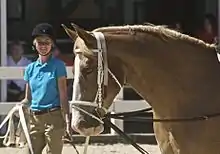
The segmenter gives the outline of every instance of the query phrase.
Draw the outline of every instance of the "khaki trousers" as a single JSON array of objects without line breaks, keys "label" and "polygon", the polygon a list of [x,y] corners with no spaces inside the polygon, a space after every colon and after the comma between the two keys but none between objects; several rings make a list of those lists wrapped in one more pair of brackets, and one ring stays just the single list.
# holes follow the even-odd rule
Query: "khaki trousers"
[{"label": "khaki trousers", "polygon": [[[36,115],[30,114],[30,135],[34,154],[42,154],[42,152],[46,145],[47,145],[46,152],[48,154],[60,154],[62,153],[63,145],[62,137],[64,136],[64,120],[62,115],[61,110],[57,110],[59,111],[55,111],[48,113],[47,113],[40,115]],[[30,151],[27,147],[27,154],[30,154]]]}]

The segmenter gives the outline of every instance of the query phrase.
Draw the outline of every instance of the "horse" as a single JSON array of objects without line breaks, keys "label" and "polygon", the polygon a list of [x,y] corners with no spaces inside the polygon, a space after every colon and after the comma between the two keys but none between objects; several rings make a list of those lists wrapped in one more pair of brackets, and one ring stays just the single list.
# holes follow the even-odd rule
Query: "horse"
[{"label": "horse", "polygon": [[[153,124],[154,128],[155,137],[162,154],[218,154],[220,145],[220,103],[220,98],[219,94],[220,88],[220,67],[216,51],[216,45],[206,43],[201,40],[196,38],[159,25],[132,25],[101,27],[88,31],[72,23],[72,29],[63,25],[64,30],[72,40],[74,44],[74,51],[75,56],[74,69],[73,97],[72,103],[77,103],[72,106],[72,128],[79,133],[86,136],[90,136],[99,135],[103,130],[103,124],[100,119],[106,114],[104,108],[108,109],[114,101],[114,99],[120,90],[120,85],[129,84],[153,107],[153,118],[160,119],[185,119],[197,117],[202,117],[206,120],[182,120],[174,122],[159,122]],[[100,55],[100,50],[105,47],[100,47],[97,34],[101,34],[102,41],[107,50]],[[100,67],[106,70],[104,66],[107,66],[108,71],[102,71],[100,76]],[[101,76],[102,82],[98,83],[97,79]],[[104,85],[106,77],[108,82]]]}]

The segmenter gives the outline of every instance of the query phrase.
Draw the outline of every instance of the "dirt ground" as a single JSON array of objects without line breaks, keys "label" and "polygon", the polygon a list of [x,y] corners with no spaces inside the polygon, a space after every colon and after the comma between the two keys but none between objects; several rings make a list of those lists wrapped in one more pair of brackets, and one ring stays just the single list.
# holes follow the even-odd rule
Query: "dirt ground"
[{"label": "dirt ground", "polygon": [[[136,150],[133,146],[124,144],[114,144],[110,145],[102,144],[92,144],[88,146],[87,154],[140,154],[140,152]],[[0,148],[0,154],[24,154],[24,149],[14,148]],[[151,154],[161,154],[157,145],[154,145],[140,144],[141,148],[142,147]],[[63,154],[76,154],[75,150],[73,147],[69,145],[65,145],[63,150]],[[76,145],[77,148],[80,153],[81,154],[82,154],[84,149],[83,145]],[[45,152],[42,154],[46,154]]]}]

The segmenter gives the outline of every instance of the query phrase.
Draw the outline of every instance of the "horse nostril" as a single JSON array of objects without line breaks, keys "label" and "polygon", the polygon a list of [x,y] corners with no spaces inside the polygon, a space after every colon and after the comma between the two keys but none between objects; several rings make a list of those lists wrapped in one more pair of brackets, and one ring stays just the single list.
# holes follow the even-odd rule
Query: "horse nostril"
[{"label": "horse nostril", "polygon": [[85,120],[81,120],[78,125],[79,129],[82,128],[87,128],[88,126],[86,121]]}]

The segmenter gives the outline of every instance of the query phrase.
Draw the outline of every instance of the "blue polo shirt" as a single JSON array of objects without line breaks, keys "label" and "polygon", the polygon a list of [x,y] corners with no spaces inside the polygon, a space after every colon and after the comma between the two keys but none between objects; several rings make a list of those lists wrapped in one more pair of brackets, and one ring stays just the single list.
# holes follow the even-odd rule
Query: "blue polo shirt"
[{"label": "blue polo shirt", "polygon": [[26,67],[24,75],[24,80],[28,82],[30,86],[32,99],[31,101],[31,105],[30,106],[31,110],[35,111],[47,109],[55,107],[60,106],[59,92],[58,87],[58,78],[62,77],[63,76],[67,76],[66,68],[64,62],[56,58],[52,57],[45,63],[41,63],[40,60],[31,63]]}]

